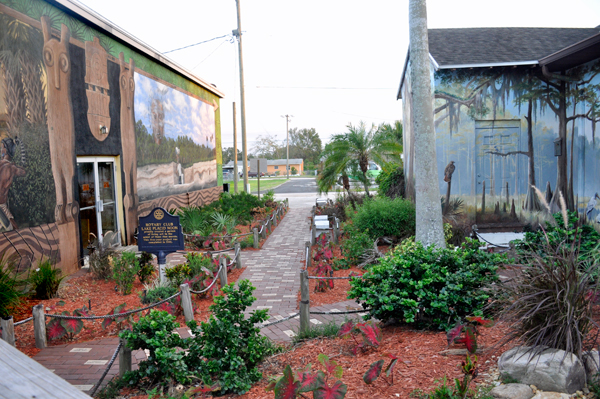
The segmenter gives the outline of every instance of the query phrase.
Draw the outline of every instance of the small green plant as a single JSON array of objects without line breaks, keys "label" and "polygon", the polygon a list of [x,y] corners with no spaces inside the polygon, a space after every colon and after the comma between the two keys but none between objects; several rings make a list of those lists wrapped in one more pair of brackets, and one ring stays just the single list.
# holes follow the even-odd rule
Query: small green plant
[{"label": "small green plant", "polygon": [[50,299],[56,296],[60,284],[64,278],[60,276],[62,272],[61,270],[54,267],[51,260],[46,258],[39,261],[36,269],[32,270],[29,278],[29,282],[35,294],[35,299]]},{"label": "small green plant", "polygon": [[186,278],[190,278],[192,275],[189,265],[184,263],[185,264],[179,264],[169,268],[165,268],[165,274],[170,283],[174,287],[179,287],[183,282]]},{"label": "small green plant", "polygon": [[152,254],[146,252],[142,252],[140,257],[138,261],[139,263],[139,269],[137,273],[140,282],[143,284],[147,283],[154,273],[155,271],[154,265],[152,263],[152,258],[153,260]]},{"label": "small green plant", "polygon": [[298,174],[298,173],[297,169],[293,166],[292,166],[290,171],[292,175],[294,175]]},{"label": "small green plant", "polygon": [[113,278],[115,281],[118,291],[127,296],[132,291],[134,280],[139,268],[139,264],[134,252],[123,252],[120,257],[113,260],[114,264],[113,271]]},{"label": "small green plant", "polygon": [[373,247],[373,242],[368,231],[361,231],[352,224],[350,223],[346,223],[343,228],[344,232],[344,238],[341,244],[341,252],[346,258],[350,265],[356,265],[360,263],[362,257],[366,250]]},{"label": "small green plant", "polygon": [[273,189],[269,190],[264,194],[262,196],[262,200],[266,203],[271,203],[275,201],[275,194]]},{"label": "small green plant", "polygon": [[254,239],[252,235],[250,235],[248,236],[240,242],[240,248],[242,249],[249,248],[253,247],[254,241]]},{"label": "small green plant", "polygon": [[[313,397],[319,399],[344,399],[348,386],[341,381],[343,370],[335,361],[331,360],[325,354],[319,354],[317,358],[325,371],[318,370],[312,371],[312,365],[308,364],[305,368],[292,371],[291,366],[287,365],[284,369],[283,376],[278,379],[272,380],[266,388],[266,392],[273,391],[276,399],[294,399],[300,397],[306,397],[301,393],[313,392]],[[330,380],[337,380],[331,384]]]},{"label": "small green plant", "polygon": [[109,247],[99,244],[97,248],[90,253],[89,258],[89,268],[95,278],[107,280],[112,278],[113,272],[113,258],[115,255],[115,251]]},{"label": "small green plant", "polygon": [[213,305],[208,308],[212,313],[208,322],[203,322],[198,326],[196,322],[192,321],[188,323],[195,337],[189,341],[188,366],[193,370],[197,370],[205,386],[219,386],[222,393],[232,392],[240,394],[248,391],[253,383],[259,380],[261,375],[257,368],[258,364],[266,354],[268,347],[266,343],[268,339],[260,334],[260,330],[256,325],[268,319],[266,309],[252,311],[247,319],[244,314],[245,309],[256,300],[252,295],[254,288],[248,280],[240,280],[237,289],[233,283],[223,287],[224,296],[215,296]]},{"label": "small green plant", "polygon": [[156,287],[151,289],[146,292],[145,297],[141,292],[141,302],[144,304],[150,304],[158,302],[167,298],[177,293],[178,292],[178,288],[170,286],[162,286]]},{"label": "small green plant", "polygon": [[336,321],[331,321],[331,322],[324,324],[317,325],[312,327],[305,332],[297,331],[296,335],[292,339],[295,344],[296,343],[317,338],[325,338],[336,337],[340,329],[340,325],[334,322]]},{"label": "small green plant", "polygon": [[138,383],[143,380],[150,385],[160,383],[165,386],[175,382],[184,383],[190,381],[191,374],[185,361],[186,353],[177,349],[184,346],[184,340],[173,331],[180,325],[175,322],[175,317],[163,311],[158,311],[153,309],[148,316],[142,317],[138,322],[133,324],[131,330],[124,330],[119,333],[119,337],[125,340],[127,347],[133,350],[141,349],[149,350],[150,354],[147,359],[139,364],[139,369],[130,373],[125,377],[132,383]]},{"label": "small green plant", "polygon": [[109,381],[107,385],[96,393],[95,397],[99,399],[113,399],[120,396],[120,390],[127,386],[127,382],[122,378],[117,375],[113,379]]},{"label": "small green plant", "polygon": [[457,322],[456,326],[447,332],[448,347],[454,343],[464,343],[469,353],[475,354],[477,350],[477,337],[479,334],[477,329],[477,325],[489,328],[494,325],[494,320],[487,320],[479,316],[469,316],[471,317],[466,317],[467,323]]},{"label": "small green plant", "polygon": [[13,262],[4,259],[4,253],[0,257],[0,317],[6,318],[10,316],[12,309],[19,304],[22,295],[21,290],[21,286],[23,282],[19,277]]},{"label": "small green plant", "polygon": [[[341,326],[337,336],[347,338],[348,336],[352,337],[355,343],[352,353],[356,355],[359,350],[365,351],[370,347],[375,348],[379,346],[382,338],[382,333],[378,326],[371,321],[360,323],[356,323],[352,320],[349,320]],[[362,336],[362,342],[359,342],[357,338],[358,335]]]}]

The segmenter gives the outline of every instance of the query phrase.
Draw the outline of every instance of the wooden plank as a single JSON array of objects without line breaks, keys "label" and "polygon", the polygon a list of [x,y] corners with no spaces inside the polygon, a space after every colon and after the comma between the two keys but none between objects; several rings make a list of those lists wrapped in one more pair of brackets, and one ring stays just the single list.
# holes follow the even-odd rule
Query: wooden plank
[{"label": "wooden plank", "polygon": [[68,399],[89,399],[90,397],[18,350],[14,348],[4,341],[0,340],[0,380],[0,399],[29,399],[33,397],[42,398],[48,398],[52,397]]}]

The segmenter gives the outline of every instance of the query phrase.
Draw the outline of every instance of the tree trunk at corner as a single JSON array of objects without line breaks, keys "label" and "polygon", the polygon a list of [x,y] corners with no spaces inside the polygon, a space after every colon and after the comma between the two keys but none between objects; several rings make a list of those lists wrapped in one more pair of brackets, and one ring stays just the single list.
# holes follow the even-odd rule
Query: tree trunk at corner
[{"label": "tree trunk at corner", "polygon": [[437,163],[431,87],[426,5],[425,0],[409,0],[410,49],[410,65],[412,92],[412,100],[414,119],[415,177],[416,227],[416,240],[421,242],[425,246],[434,245],[438,247],[445,248],[439,186],[438,182]]}]

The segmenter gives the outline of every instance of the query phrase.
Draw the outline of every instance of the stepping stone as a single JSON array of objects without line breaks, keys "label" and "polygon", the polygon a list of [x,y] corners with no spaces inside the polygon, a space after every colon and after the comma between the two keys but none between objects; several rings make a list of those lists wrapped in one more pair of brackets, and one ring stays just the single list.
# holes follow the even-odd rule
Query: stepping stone
[{"label": "stepping stone", "polygon": [[88,391],[92,389],[93,387],[93,385],[72,385],[76,388],[82,391]]},{"label": "stepping stone", "polygon": [[286,331],[282,331],[291,338],[292,337],[296,336],[296,334],[291,330],[284,330]]},{"label": "stepping stone", "polygon": [[82,353],[86,353],[91,351],[91,348],[74,348],[69,351],[69,352]]},{"label": "stepping stone", "polygon": [[109,360],[89,360],[85,362],[84,365],[106,365],[108,361]]},{"label": "stepping stone", "polygon": [[322,324],[322,322],[316,319],[310,319],[310,322],[316,325]]}]

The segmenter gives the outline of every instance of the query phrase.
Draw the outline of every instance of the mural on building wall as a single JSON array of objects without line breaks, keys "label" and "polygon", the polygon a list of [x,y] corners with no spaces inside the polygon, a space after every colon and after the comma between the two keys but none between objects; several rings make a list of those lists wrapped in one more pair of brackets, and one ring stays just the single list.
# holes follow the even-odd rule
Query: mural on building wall
[{"label": "mural on building wall", "polygon": [[217,175],[215,117],[214,107],[190,95],[136,72],[135,77],[135,128],[137,151],[137,190],[140,202],[151,200],[155,198],[213,187],[217,186]]},{"label": "mural on building wall", "polygon": [[[435,120],[440,192],[447,194],[451,185],[451,195],[461,198],[472,222],[483,225],[503,224],[516,226],[524,223],[542,207],[533,189],[534,185],[543,191],[553,211],[558,211],[561,193],[569,209],[584,212],[590,199],[600,190],[600,180],[597,175],[600,165],[600,144],[596,138],[596,124],[600,119],[600,62],[594,62],[572,69],[564,75],[543,73],[541,68],[510,68],[440,70],[435,73]],[[455,168],[451,182],[444,181],[444,169],[451,164]],[[591,219],[600,221],[600,212],[596,208],[587,215]],[[409,151],[407,167],[411,167],[411,155]],[[407,138],[410,152],[412,136]]]}]

